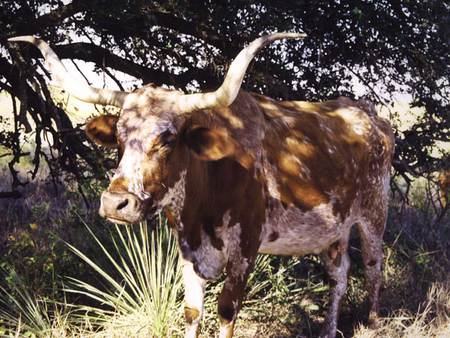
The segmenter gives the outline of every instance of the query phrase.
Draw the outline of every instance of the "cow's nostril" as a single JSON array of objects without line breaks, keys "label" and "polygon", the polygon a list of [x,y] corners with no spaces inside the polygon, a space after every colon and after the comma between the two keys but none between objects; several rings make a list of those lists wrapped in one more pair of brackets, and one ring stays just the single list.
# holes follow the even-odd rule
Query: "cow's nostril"
[{"label": "cow's nostril", "polygon": [[120,210],[124,208],[128,205],[129,201],[127,197],[126,199],[125,199],[121,202],[118,204],[117,209],[118,210]]}]

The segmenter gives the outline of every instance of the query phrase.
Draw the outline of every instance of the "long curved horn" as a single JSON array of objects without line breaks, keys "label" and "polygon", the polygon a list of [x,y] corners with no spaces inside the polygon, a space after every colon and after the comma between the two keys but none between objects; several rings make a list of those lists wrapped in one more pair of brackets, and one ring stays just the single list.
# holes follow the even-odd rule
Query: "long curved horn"
[{"label": "long curved horn", "polygon": [[41,52],[45,60],[45,63],[52,76],[59,86],[68,91],[72,95],[82,101],[96,104],[107,105],[112,105],[118,107],[122,107],[125,99],[129,93],[121,91],[117,91],[92,87],[83,82],[77,80],[70,75],[56,54],[45,41],[33,36],[17,36],[19,37],[9,38],[8,41],[21,41],[30,43],[36,46]]},{"label": "long curved horn", "polygon": [[276,40],[283,39],[294,39],[307,37],[304,33],[290,33],[284,32],[282,33],[277,33],[260,37],[252,42],[239,53],[230,66],[223,83],[216,91],[207,93],[188,94],[181,97],[179,104],[180,109],[184,112],[191,112],[196,110],[205,109],[216,107],[225,107],[231,105],[237,96],[247,69],[251,61],[262,48]]}]

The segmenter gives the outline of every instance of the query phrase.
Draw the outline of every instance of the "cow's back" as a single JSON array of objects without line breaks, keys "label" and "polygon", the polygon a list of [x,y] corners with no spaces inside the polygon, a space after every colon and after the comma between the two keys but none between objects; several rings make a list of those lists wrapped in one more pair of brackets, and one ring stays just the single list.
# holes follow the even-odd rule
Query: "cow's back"
[{"label": "cow's back", "polygon": [[358,103],[346,98],[320,103],[314,103],[294,101],[276,101],[260,96],[256,97],[265,115],[265,134],[263,142],[263,159],[262,170],[267,184],[268,200],[266,225],[262,237],[262,252],[274,253],[299,254],[319,251],[340,237],[343,231],[360,218],[362,205],[376,193],[383,195],[385,180],[389,178],[389,171],[393,148],[393,136],[389,123],[360,107]]}]

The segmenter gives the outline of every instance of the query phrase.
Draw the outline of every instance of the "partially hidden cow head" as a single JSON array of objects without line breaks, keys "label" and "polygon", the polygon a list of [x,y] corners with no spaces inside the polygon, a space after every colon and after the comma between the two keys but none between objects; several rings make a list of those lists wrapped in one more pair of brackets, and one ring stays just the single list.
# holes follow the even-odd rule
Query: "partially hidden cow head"
[{"label": "partially hidden cow head", "polygon": [[237,143],[224,128],[213,128],[209,126],[195,124],[190,117],[197,113],[231,105],[237,96],[249,63],[260,49],[275,40],[287,38],[303,38],[305,34],[289,33],[277,33],[258,38],[241,51],[230,66],[223,83],[215,92],[188,94],[151,85],[147,85],[133,92],[116,91],[91,87],[72,78],[54,52],[44,41],[32,36],[22,36],[9,39],[11,41],[23,41],[31,43],[40,49],[54,80],[69,93],[83,101],[98,104],[115,106],[122,109],[120,116],[104,115],[89,120],[86,126],[86,133],[89,138],[102,146],[118,148],[120,162],[107,190],[101,196],[100,215],[118,223],[134,223],[143,219],[147,213],[170,202],[165,196],[168,190],[178,180],[191,154],[202,160],[218,160],[225,157],[232,157],[236,150]]}]

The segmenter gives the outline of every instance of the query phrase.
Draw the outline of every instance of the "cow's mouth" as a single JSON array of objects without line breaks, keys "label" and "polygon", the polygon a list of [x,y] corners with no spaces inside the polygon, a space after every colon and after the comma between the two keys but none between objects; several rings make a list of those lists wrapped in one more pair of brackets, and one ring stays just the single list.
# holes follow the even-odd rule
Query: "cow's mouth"
[{"label": "cow's mouth", "polygon": [[111,192],[105,191],[101,197],[101,202],[99,210],[99,215],[115,223],[122,224],[132,224],[140,222],[145,218],[144,205],[143,201],[133,194],[128,192]]},{"label": "cow's mouth", "polygon": [[109,216],[105,216],[105,218],[109,221],[113,223],[124,225],[129,225],[133,223],[127,220],[116,218]]}]

